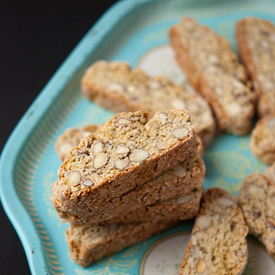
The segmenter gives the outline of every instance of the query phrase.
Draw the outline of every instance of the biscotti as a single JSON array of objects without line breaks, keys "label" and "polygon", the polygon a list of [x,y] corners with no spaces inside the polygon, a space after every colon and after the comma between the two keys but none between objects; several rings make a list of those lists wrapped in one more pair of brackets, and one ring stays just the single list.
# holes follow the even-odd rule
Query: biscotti
[{"label": "biscotti", "polygon": [[86,209],[80,209],[77,214],[63,213],[64,212],[59,213],[60,217],[64,219],[68,219],[69,222],[76,224],[86,224],[111,223],[110,219],[116,222],[126,222],[127,218],[129,221],[129,214],[126,219],[125,216],[128,212],[138,209],[139,213],[145,213],[148,207],[160,201],[164,201],[179,196],[183,196],[192,192],[197,189],[201,188],[205,177],[205,165],[203,160],[199,157],[194,157],[180,163],[156,177],[120,196],[116,198],[106,199],[103,205],[101,201],[93,204],[93,211],[92,213]]},{"label": "biscotti", "polygon": [[266,169],[264,173],[264,174],[271,182],[275,183],[275,163],[274,161],[273,165],[272,165],[267,168]]},{"label": "biscotti", "polygon": [[115,112],[130,112],[142,110],[154,113],[158,111],[173,109],[186,109],[190,114],[192,122],[194,126],[194,131],[201,137],[204,146],[208,145],[212,139],[215,128],[215,124],[210,107],[206,101],[197,93],[175,84],[166,78],[161,76],[152,78],[148,76],[140,69],[131,69],[127,63],[121,62],[114,62],[98,61],[87,70],[82,80],[82,89],[84,96],[102,106]]},{"label": "biscotti", "polygon": [[248,232],[248,228],[245,223],[241,209],[238,207],[236,198],[225,191],[217,188],[213,188],[208,190],[203,196],[201,208],[194,225],[191,236],[182,264],[179,275],[194,275],[199,274],[216,275],[220,274],[229,275],[241,275],[246,265],[248,251],[246,237]]},{"label": "biscotti", "polygon": [[64,159],[69,153],[72,149],[78,146],[82,138],[86,137],[92,133],[97,134],[102,127],[104,125],[90,125],[85,127],[77,128],[70,128],[65,131],[57,140],[55,144],[55,148],[58,155],[63,162]]},{"label": "biscotti", "polygon": [[[62,135],[60,135],[55,144],[55,147],[57,154],[63,162],[64,159],[69,153],[72,149],[79,145],[81,139],[91,134],[91,133],[96,134],[100,131],[99,130],[104,126],[102,125],[89,125],[89,126],[78,128],[70,128],[65,131]],[[204,148],[200,136],[196,135],[196,137],[199,143],[198,150],[198,155],[202,157],[203,157],[204,153]]]},{"label": "biscotti", "polygon": [[78,264],[85,267],[106,257],[127,247],[146,240],[153,235],[162,233],[162,231],[170,228],[178,223],[178,221],[168,220],[157,223],[149,222],[129,224],[114,224],[102,226],[93,226],[85,225],[81,226],[71,225],[66,231],[68,244],[71,258]]},{"label": "biscotti", "polygon": [[255,235],[265,246],[269,254],[275,259],[275,183],[268,180],[267,177],[259,173],[254,173],[246,178],[243,182],[239,194],[239,203],[243,211],[245,220],[249,228],[249,232]]},{"label": "biscotti", "polygon": [[68,213],[72,215],[76,215],[89,212],[91,216],[104,206],[106,202],[118,199],[121,195],[143,184],[147,181],[159,175],[166,170],[195,155],[197,150],[198,145],[188,113],[183,110],[171,110],[156,113],[151,119],[148,119],[148,113],[141,111],[133,113],[121,113],[116,115],[102,128],[97,136],[90,135],[83,139],[78,147],[74,148],[65,159],[58,172],[59,179],[54,183],[52,201],[53,205],[59,213]]},{"label": "biscotti", "polygon": [[124,215],[117,215],[110,219],[104,222],[103,224],[122,223],[126,223],[145,222],[150,221],[155,223],[160,222],[169,218],[175,220],[186,220],[194,218],[197,214],[199,210],[200,206],[200,202],[203,190],[201,186],[200,188],[196,189],[191,192],[163,202],[161,201],[154,204],[139,208],[131,211]]},{"label": "biscotti", "polygon": [[232,51],[228,42],[224,39],[216,34],[209,28],[201,25],[191,18],[184,18],[181,22],[170,29],[170,41],[175,53],[176,60],[183,70],[189,81],[192,85],[209,103],[215,115],[219,129],[238,135],[244,135],[251,129],[251,121],[254,114],[254,106],[255,96],[253,92],[249,89],[247,75],[243,66],[238,63],[237,57]]},{"label": "biscotti", "polygon": [[275,160],[275,117],[274,115],[272,116],[268,116],[258,121],[255,128],[253,129],[250,142],[250,147],[254,155],[260,159],[263,162],[267,164],[272,164]]},{"label": "biscotti", "polygon": [[275,66],[274,62],[275,50],[275,26],[269,21],[251,17],[242,20],[237,23],[236,32],[236,36],[238,47],[242,61],[247,69],[253,82],[257,97],[257,109],[259,116],[263,117],[268,115],[275,114]]}]

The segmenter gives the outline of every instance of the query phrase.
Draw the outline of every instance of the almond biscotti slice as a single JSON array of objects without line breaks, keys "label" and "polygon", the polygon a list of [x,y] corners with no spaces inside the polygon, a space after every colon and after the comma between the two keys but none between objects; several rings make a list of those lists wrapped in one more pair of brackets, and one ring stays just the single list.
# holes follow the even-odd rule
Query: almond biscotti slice
[{"label": "almond biscotti slice", "polygon": [[179,275],[194,275],[199,274],[216,275],[220,274],[229,275],[238,275],[242,273],[246,265],[248,252],[247,245],[246,236],[248,232],[248,228],[245,223],[241,209],[238,207],[236,198],[225,191],[217,188],[213,188],[208,190],[203,196],[201,208],[194,225],[191,236],[182,264]]},{"label": "almond biscotti slice", "polygon": [[272,116],[268,116],[258,121],[255,128],[253,129],[250,142],[250,147],[254,155],[260,159],[263,162],[267,164],[272,164],[275,160],[275,117],[273,114]]},{"label": "almond biscotti slice", "polygon": [[63,161],[64,159],[69,153],[72,149],[78,146],[82,138],[86,137],[92,133],[97,134],[102,127],[104,125],[90,125],[85,127],[77,128],[70,128],[65,131],[57,140],[55,144],[55,148],[58,155],[61,160]]},{"label": "almond biscotti slice", "polygon": [[265,246],[269,254],[275,259],[275,183],[270,182],[267,177],[259,173],[254,173],[246,178],[243,182],[240,190],[239,197],[239,203],[243,211],[245,220],[249,228],[250,233],[254,234]]},{"label": "almond biscotti slice", "polygon": [[150,221],[155,223],[163,220],[169,217],[170,218],[176,220],[186,220],[194,218],[197,214],[199,210],[203,189],[201,186],[200,188],[196,189],[191,192],[177,197],[169,200],[164,201],[160,201],[152,205],[150,205],[133,210],[124,215],[117,215],[109,220],[103,222],[103,224],[122,223],[128,223],[143,222]]},{"label": "almond biscotti slice", "polygon": [[206,101],[196,92],[173,83],[168,79],[161,76],[152,78],[148,76],[141,69],[131,69],[127,63],[123,62],[114,62],[98,61],[91,66],[86,72],[82,80],[82,87],[83,93],[89,100],[93,100],[100,105],[115,112],[128,112],[142,110],[154,113],[161,110],[178,109],[185,109],[190,113],[192,122],[194,126],[194,131],[201,137],[204,146],[208,145],[212,140],[215,128],[215,124],[210,107]]},{"label": "almond biscotti slice", "polygon": [[122,251],[125,247],[133,245],[146,240],[153,235],[159,234],[164,230],[168,229],[180,222],[176,220],[167,219],[157,223],[155,223],[148,221],[143,223],[123,224],[113,224],[101,226],[97,226],[81,225],[83,226],[71,225],[66,231],[67,237],[67,241],[71,258],[78,264],[84,267],[86,267],[95,262],[116,252]]},{"label": "almond biscotti slice", "polygon": [[275,161],[272,165],[267,168],[266,169],[264,173],[264,174],[271,182],[275,183]]},{"label": "almond biscotti slice", "polygon": [[103,205],[101,201],[93,204],[93,212],[83,209],[79,210],[77,214],[63,213],[64,212],[59,213],[60,217],[67,220],[72,223],[81,225],[82,224],[88,224],[111,223],[110,219],[117,222],[126,222],[125,214],[129,218],[128,212],[138,209],[139,213],[145,213],[148,207],[160,201],[164,201],[179,196],[184,196],[201,187],[205,178],[205,170],[206,172],[204,161],[198,156],[188,159],[167,170],[160,175],[133,189],[123,194],[119,197],[115,198],[106,199]]},{"label": "almond biscotti slice", "polygon": [[[79,128],[70,128],[66,130],[63,134],[59,136],[55,144],[55,148],[58,156],[63,161],[64,159],[69,153],[72,149],[79,145],[81,139],[91,134],[91,133],[96,134],[98,133],[103,126],[104,125],[90,125],[88,126],[82,127],[78,129]],[[199,143],[198,150],[198,155],[202,157],[203,157],[204,153],[204,147],[201,140],[200,136],[196,135],[196,139],[197,139]]]},{"label": "almond biscotti slice", "polygon": [[251,121],[254,114],[254,105],[255,97],[253,92],[249,89],[247,75],[243,66],[238,63],[237,57],[232,51],[228,42],[223,38],[214,33],[210,28],[201,25],[191,18],[184,18],[181,22],[170,29],[170,41],[176,55],[176,59],[186,75],[189,81],[193,86],[209,103],[215,115],[219,129],[238,135],[244,135],[251,129]]},{"label": "almond biscotti slice", "polygon": [[269,21],[251,17],[238,21],[236,28],[236,38],[241,58],[250,75],[251,79],[252,79],[257,96],[257,108],[258,114],[262,117],[272,114],[275,115],[275,67],[274,63],[275,47],[275,26]]},{"label": "almond biscotti slice", "polygon": [[105,205],[107,200],[115,202],[123,194],[143,184],[147,181],[176,165],[180,162],[196,155],[198,145],[188,113],[183,110],[171,110],[156,113],[150,120],[148,117],[148,113],[141,111],[133,113],[120,113],[113,117],[101,130],[97,136],[90,135],[83,139],[78,147],[74,148],[65,159],[58,172],[59,179],[54,183],[52,201],[53,205],[59,213],[67,213],[74,215],[85,213],[92,215]]}]

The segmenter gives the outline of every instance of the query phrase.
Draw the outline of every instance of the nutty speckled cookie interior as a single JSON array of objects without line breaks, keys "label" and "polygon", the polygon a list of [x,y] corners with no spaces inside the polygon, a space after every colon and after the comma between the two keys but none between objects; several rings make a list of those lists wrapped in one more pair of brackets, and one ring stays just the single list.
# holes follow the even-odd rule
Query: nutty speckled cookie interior
[{"label": "nutty speckled cookie interior", "polygon": [[271,164],[275,162],[275,117],[273,114],[272,116],[268,116],[258,121],[255,128],[253,129],[250,142],[250,146],[252,151],[254,155],[260,159],[263,162],[267,164]]},{"label": "nutty speckled cookie interior", "polygon": [[194,127],[194,131],[201,137],[204,146],[207,146],[212,140],[215,128],[215,122],[213,118],[211,110],[207,102],[195,91],[190,87],[183,87],[175,84],[165,77],[161,76],[157,77],[150,77],[139,69],[131,69],[127,63],[123,62],[114,62],[98,61],[91,66],[86,72],[82,80],[82,88],[84,96],[102,106],[115,112],[144,110],[154,113],[161,110],[178,109],[185,109],[190,113]]},{"label": "nutty speckled cookie interior", "polygon": [[239,195],[239,202],[241,207],[243,211],[246,222],[249,227],[249,231],[257,237],[265,246],[269,254],[275,259],[275,192],[275,182],[269,181],[267,177],[259,173],[255,173],[247,177],[243,182]]},{"label": "nutty speckled cookie interior", "polygon": [[270,21],[257,18],[250,17],[243,19],[237,23],[236,32],[237,43],[240,52],[241,58],[249,73],[253,81],[254,87],[257,94],[257,106],[258,114],[262,117],[273,114],[275,116],[275,74],[274,76],[275,68],[274,60],[275,50],[275,26]]},{"label": "nutty speckled cookie interior", "polygon": [[240,135],[246,134],[251,129],[251,120],[254,114],[254,103],[255,97],[249,88],[247,75],[245,69],[238,61],[237,57],[232,51],[228,42],[223,38],[214,33],[210,28],[201,25],[191,18],[184,18],[181,22],[170,29],[170,36],[171,44],[176,54],[176,59],[179,64],[185,73],[189,81],[193,86],[209,103],[216,117],[219,128],[228,132]]},{"label": "nutty speckled cookie interior", "polygon": [[203,197],[203,198],[200,212],[195,221],[190,241],[187,248],[179,274],[182,275],[204,274],[211,275],[217,274],[240,275],[244,270],[247,260],[247,246],[246,237],[248,229],[244,221],[241,209],[238,207],[236,199],[231,195],[225,191],[217,188],[209,189]]}]

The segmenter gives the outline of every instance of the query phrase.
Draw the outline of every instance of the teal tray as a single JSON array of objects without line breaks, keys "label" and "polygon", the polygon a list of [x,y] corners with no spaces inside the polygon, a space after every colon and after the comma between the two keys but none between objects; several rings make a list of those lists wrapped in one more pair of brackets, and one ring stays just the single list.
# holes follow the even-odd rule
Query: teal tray
[{"label": "teal tray", "polygon": [[[187,222],[147,241],[126,249],[84,269],[73,262],[69,257],[64,232],[68,225],[62,223],[50,202],[52,184],[57,178],[57,171],[61,163],[55,152],[54,144],[58,137],[67,127],[77,127],[92,123],[99,124],[107,121],[114,114],[82,98],[80,88],[80,80],[85,70],[95,61],[100,59],[111,60],[126,60],[133,66],[138,66],[152,75],[164,74],[182,85],[186,80],[175,63],[168,41],[167,30],[185,16],[192,16],[201,23],[209,26],[230,41],[234,51],[236,47],[234,36],[234,25],[238,19],[251,15],[268,19],[275,23],[275,3],[271,0],[254,1],[188,0],[176,1],[154,0],[126,0],[118,3],[109,9],[81,41],[58,70],[20,121],[8,141],[1,156],[0,178],[1,198],[5,210],[20,238],[25,250],[32,274],[71,274],[84,275],[93,274],[100,275],[177,274],[192,228],[192,222]],[[237,195],[242,180],[248,175],[256,171],[264,171],[265,166],[253,157],[248,145],[250,136],[238,137],[230,135],[225,135],[215,139],[205,153],[207,172],[204,187],[219,186]],[[266,252],[262,245],[249,237],[249,261],[244,274],[275,275],[275,262]]]}]

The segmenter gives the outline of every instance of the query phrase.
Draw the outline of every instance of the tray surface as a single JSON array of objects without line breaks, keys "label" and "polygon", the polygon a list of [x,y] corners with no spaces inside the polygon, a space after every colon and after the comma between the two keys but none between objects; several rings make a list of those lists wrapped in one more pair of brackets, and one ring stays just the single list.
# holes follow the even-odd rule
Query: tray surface
[{"label": "tray surface", "polygon": [[[236,45],[234,38],[234,25],[239,19],[251,15],[268,19],[275,24],[275,4],[271,0],[258,3],[254,1],[232,1],[228,3],[220,1],[202,1],[198,0],[188,1],[156,1],[143,0],[137,1],[123,1],[112,7],[88,33],[57,72],[25,115],[11,136],[1,158],[1,198],[5,209],[20,237],[26,252],[32,273],[41,274],[42,269],[47,274],[73,274],[122,275],[177,274],[189,239],[192,222],[186,222],[146,241],[128,248],[85,269],[80,267],[70,259],[65,238],[65,229],[69,226],[62,223],[50,202],[52,184],[57,178],[57,171],[61,163],[55,152],[54,144],[58,137],[66,128],[107,122],[114,114],[81,97],[80,80],[86,68],[98,59],[115,60],[127,60],[132,66],[141,68],[151,75],[164,74],[179,84],[185,84],[185,78],[175,62],[172,51],[168,43],[167,30],[185,16],[192,16],[201,23],[210,26],[216,32],[229,40],[235,51]],[[240,137],[229,135],[223,135],[215,139],[205,153],[204,159],[207,167],[206,179],[204,185],[206,189],[213,186],[220,187],[237,196],[243,178],[256,171],[263,172],[266,167],[253,156],[249,148],[250,136]],[[268,275],[275,274],[275,262],[267,253],[262,245],[249,236],[249,261],[244,274],[263,274]]]}]

